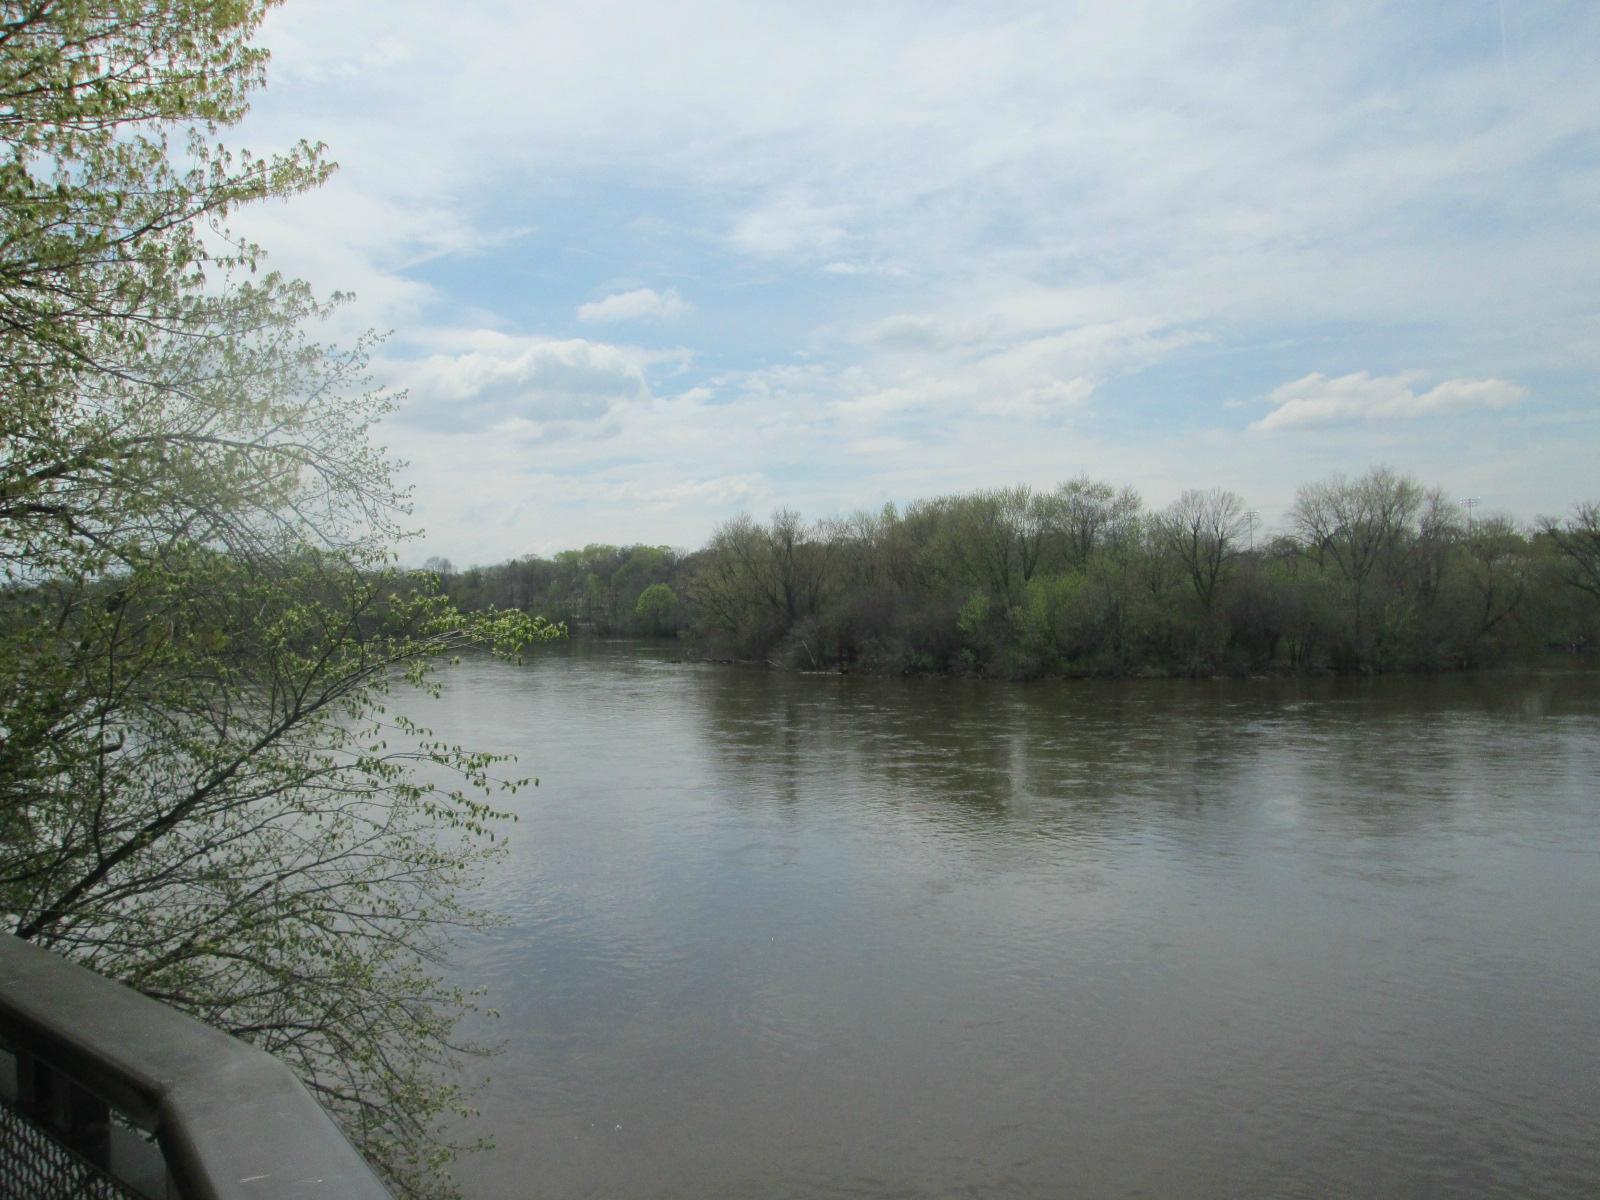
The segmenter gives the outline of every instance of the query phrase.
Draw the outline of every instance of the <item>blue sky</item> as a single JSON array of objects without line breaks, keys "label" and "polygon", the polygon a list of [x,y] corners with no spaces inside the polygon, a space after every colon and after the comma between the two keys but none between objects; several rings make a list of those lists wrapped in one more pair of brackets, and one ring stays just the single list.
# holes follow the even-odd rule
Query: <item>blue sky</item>
[{"label": "blue sky", "polygon": [[394,330],[375,363],[378,380],[407,394],[379,438],[406,461],[425,537],[406,552],[480,563],[598,541],[699,545],[722,518],[787,505],[815,517],[988,485],[1051,485],[1081,473],[1136,487],[1156,507],[1190,487],[1232,487],[1274,526],[1302,483],[1383,463],[1526,520],[1600,494],[1600,5],[1521,0],[1396,3],[837,4],[421,3],[410,0],[288,0],[263,29],[274,63],[241,139],[258,151],[302,137],[324,140],[342,169],[322,192],[251,212],[243,223],[281,269],[356,295],[331,331]]}]

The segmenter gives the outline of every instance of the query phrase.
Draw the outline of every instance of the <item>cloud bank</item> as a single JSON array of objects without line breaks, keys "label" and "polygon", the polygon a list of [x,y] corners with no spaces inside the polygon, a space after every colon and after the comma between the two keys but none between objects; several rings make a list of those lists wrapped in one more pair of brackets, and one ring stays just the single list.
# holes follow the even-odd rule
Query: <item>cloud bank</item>
[{"label": "cloud bank", "polygon": [[329,340],[368,327],[394,330],[378,374],[411,395],[382,438],[409,460],[429,552],[488,560],[539,547],[634,539],[695,544],[733,510],[791,504],[816,514],[1013,481],[1047,484],[1082,471],[1138,486],[1157,505],[1189,486],[1239,490],[1269,520],[1302,482],[1383,462],[1528,517],[1592,496],[1600,373],[1595,113],[1600,111],[1600,6],[1578,0],[1502,7],[1471,5],[1263,5],[1257,0],[1130,0],[1114,6],[895,0],[876,5],[751,6],[483,2],[439,18],[427,0],[290,0],[266,19],[271,77],[240,137],[260,152],[305,136],[326,140],[342,168],[326,188],[289,206],[243,209],[238,228],[322,290],[355,290]]}]

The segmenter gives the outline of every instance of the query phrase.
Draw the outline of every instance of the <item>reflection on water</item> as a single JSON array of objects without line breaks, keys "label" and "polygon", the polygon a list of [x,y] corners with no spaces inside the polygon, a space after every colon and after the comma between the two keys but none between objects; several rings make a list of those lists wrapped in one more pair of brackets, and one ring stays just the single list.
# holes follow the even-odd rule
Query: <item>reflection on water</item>
[{"label": "reflection on water", "polygon": [[515,798],[522,820],[484,898],[509,925],[460,949],[459,970],[503,1015],[490,1031],[507,1043],[479,1100],[499,1149],[464,1161],[459,1173],[471,1197],[1329,1196],[1594,1196],[1600,1181],[1600,801],[1600,681],[1591,676],[1289,681],[1002,684],[809,677],[669,662],[658,648],[574,645],[521,668],[471,661],[450,672],[444,699],[420,711],[449,738],[518,754],[543,785]]}]

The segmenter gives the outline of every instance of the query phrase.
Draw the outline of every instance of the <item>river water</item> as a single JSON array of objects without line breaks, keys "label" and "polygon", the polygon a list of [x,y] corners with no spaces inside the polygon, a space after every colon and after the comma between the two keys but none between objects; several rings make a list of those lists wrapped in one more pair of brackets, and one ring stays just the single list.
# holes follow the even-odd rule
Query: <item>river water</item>
[{"label": "river water", "polygon": [[483,1031],[506,1041],[477,1099],[498,1149],[464,1158],[456,1172],[471,1198],[538,1197],[1592,1197],[1600,1192],[1600,676],[1575,674],[1357,680],[1003,683],[822,677],[673,662],[660,646],[577,643],[513,665],[471,660],[447,671],[444,697],[418,713],[452,739],[516,754],[543,785],[511,798],[521,818],[481,897],[507,924],[459,946],[457,970],[502,1016]]}]

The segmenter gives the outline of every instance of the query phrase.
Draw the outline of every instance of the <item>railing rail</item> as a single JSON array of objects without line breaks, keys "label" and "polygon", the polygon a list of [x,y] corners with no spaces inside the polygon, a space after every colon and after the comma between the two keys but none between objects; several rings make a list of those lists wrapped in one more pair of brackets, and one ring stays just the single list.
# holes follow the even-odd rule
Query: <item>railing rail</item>
[{"label": "railing rail", "polygon": [[130,1124],[153,1133],[164,1161],[168,1189],[184,1200],[343,1200],[392,1200],[390,1193],[289,1069],[270,1056],[169,1007],[10,935],[0,935],[0,1041],[16,1058],[15,1095],[8,1100],[26,1118],[89,1163],[108,1165],[112,1109]]}]

